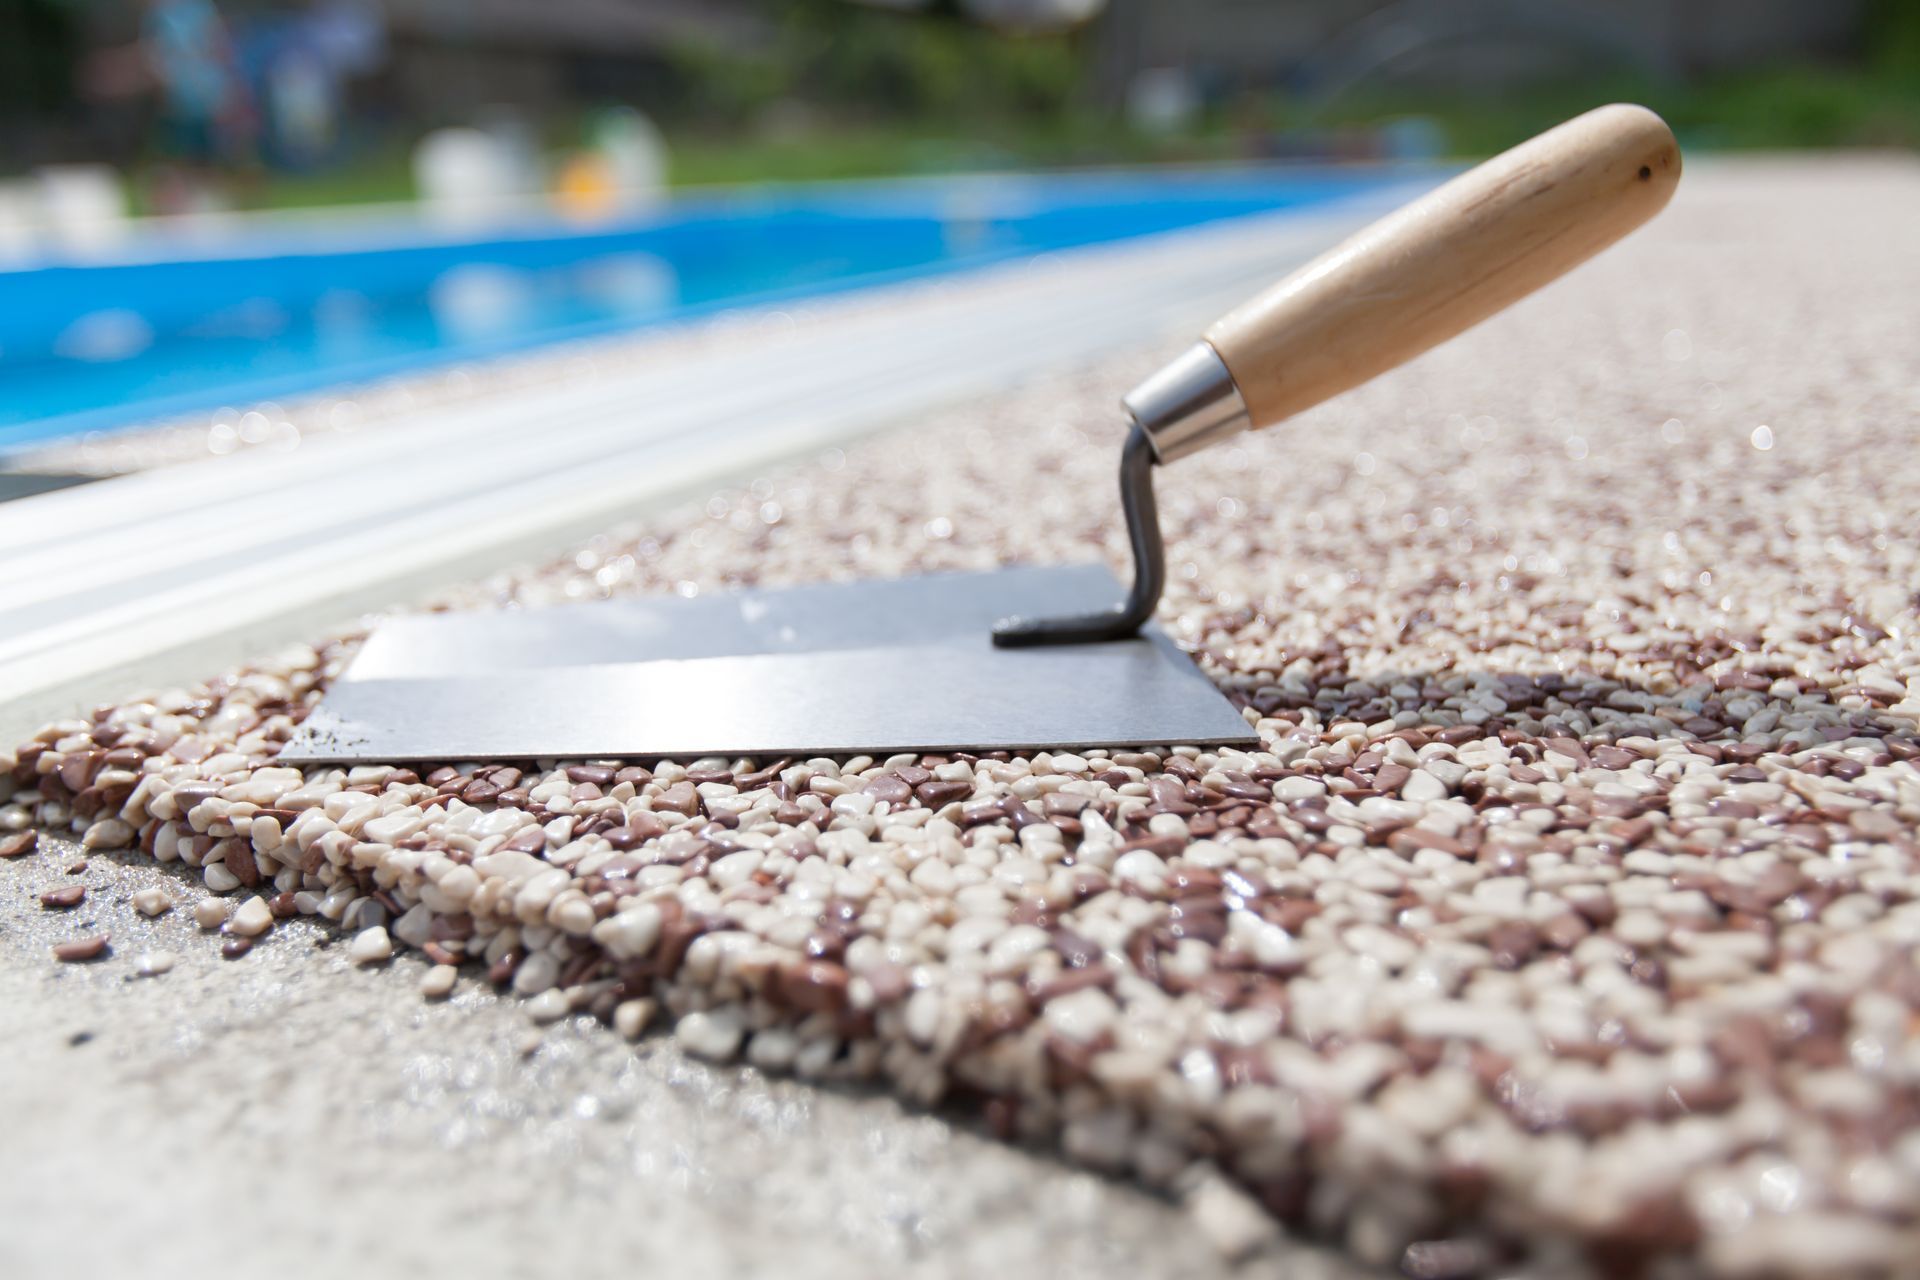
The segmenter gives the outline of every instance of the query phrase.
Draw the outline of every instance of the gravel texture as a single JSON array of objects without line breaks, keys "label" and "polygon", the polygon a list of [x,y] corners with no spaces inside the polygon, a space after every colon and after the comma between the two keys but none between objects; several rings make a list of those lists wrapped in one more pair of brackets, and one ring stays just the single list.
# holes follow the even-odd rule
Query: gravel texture
[{"label": "gravel texture", "polygon": [[[1163,619],[1261,731],[1260,751],[1060,752],[1010,759],[713,760],[291,771],[270,757],[357,643],[344,635],[251,669],[51,726],[19,750],[0,826],[70,831],[91,854],[133,848],[243,899],[230,916],[194,917],[263,952],[333,937],[381,983],[372,937],[459,974],[452,1004],[510,991],[536,1023],[587,1012],[631,1033],[659,1019],[688,1054],[826,1081],[880,1081],[912,1103],[957,1105],[995,1131],[1188,1198],[1193,1221],[1227,1259],[1269,1248],[1273,1221],[1410,1274],[1896,1274],[1920,1242],[1919,938],[1920,663],[1911,435],[1920,355],[1907,340],[1920,180],[1910,163],[1696,170],[1655,228],[1462,341],[1299,421],[1168,469],[1159,481],[1173,567]],[[487,606],[1124,554],[1111,486],[1120,433],[1109,406],[1150,354],[931,421],[588,546],[542,573],[475,584],[445,602]],[[99,972],[144,948],[131,944],[74,971]]]},{"label": "gravel texture", "polygon": [[[780,1276],[833,1280],[880,1271],[901,1276],[1053,1275],[1098,1280],[1146,1258],[1157,1274],[1200,1280],[1216,1271],[1215,1251],[1181,1207],[1000,1143],[961,1117],[925,1115],[870,1091],[825,1089],[689,1059],[662,1033],[631,1044],[583,1016],[532,1029],[516,997],[497,995],[468,976],[449,999],[430,1004],[415,989],[428,966],[411,953],[374,972],[351,964],[347,938],[325,921],[288,919],[244,959],[227,960],[184,908],[206,895],[197,878],[129,852],[90,859],[90,920],[115,936],[113,959],[58,966],[47,952],[80,922],[42,918],[33,896],[68,879],[58,858],[0,861],[0,1089],[6,1099],[0,1273],[14,1280],[84,1276],[203,1277],[214,1260],[233,1256],[299,1280],[359,1276]],[[149,920],[129,900],[147,886],[179,898],[182,908]],[[1303,1280],[1354,1275],[1323,1255],[1289,1254]]]}]

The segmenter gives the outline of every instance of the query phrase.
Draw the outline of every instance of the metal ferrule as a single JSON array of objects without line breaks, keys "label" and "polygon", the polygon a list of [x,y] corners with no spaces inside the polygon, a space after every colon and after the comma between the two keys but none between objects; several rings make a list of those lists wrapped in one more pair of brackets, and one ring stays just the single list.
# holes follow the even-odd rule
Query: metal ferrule
[{"label": "metal ferrule", "polygon": [[1248,409],[1225,363],[1210,344],[1202,340],[1138,385],[1122,402],[1145,433],[1159,462],[1166,464],[1250,427]]}]

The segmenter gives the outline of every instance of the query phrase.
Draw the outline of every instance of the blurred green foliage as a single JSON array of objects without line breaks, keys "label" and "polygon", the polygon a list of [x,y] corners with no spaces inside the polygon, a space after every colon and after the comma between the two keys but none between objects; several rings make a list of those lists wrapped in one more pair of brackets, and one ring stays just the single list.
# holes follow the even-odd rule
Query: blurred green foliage
[{"label": "blurred green foliage", "polygon": [[1920,5],[1911,0],[1871,0],[1865,22],[1868,63],[1881,73],[1907,77],[1920,77]]},{"label": "blurred green foliage", "polygon": [[[1491,154],[1592,106],[1615,100],[1641,101],[1664,114],[1688,148],[1784,148],[1872,146],[1920,149],[1920,0],[1872,0],[1862,62],[1849,66],[1804,63],[1671,82],[1604,75],[1516,89],[1449,94],[1379,85],[1324,104],[1278,90],[1249,90],[1215,99],[1189,129],[1171,135],[1136,132],[1094,82],[1094,43],[1090,33],[1015,36],[968,22],[952,11],[909,14],[851,5],[842,0],[786,0],[770,37],[751,46],[685,45],[674,48],[656,111],[669,138],[675,184],[851,178],[989,168],[1367,155],[1386,121],[1418,116],[1449,155],[1466,158]],[[249,203],[278,206],[405,198],[410,193],[405,140],[397,137],[343,171],[267,179],[242,197]],[[590,103],[547,123],[550,144],[578,146]]]},{"label": "blurred green foliage", "polygon": [[902,14],[826,0],[791,0],[774,41],[757,50],[686,46],[675,54],[685,94],[684,127],[675,132],[675,179],[696,182],[768,178],[841,177],[996,164],[1061,164],[1365,151],[1364,133],[1386,121],[1415,115],[1431,122],[1449,154],[1488,155],[1601,102],[1641,101],[1661,112],[1690,145],[1727,148],[1878,146],[1920,148],[1920,0],[1873,0],[1867,19],[1864,66],[1791,65],[1668,83],[1607,74],[1498,92],[1443,95],[1385,85],[1324,104],[1280,91],[1245,92],[1214,104],[1183,137],[1147,136],[1131,131],[1111,105],[1095,98],[1085,35],[1011,36],[947,15]]},{"label": "blurred green foliage", "polygon": [[851,5],[842,0],[791,0],[782,7],[772,40],[762,47],[746,49],[692,43],[679,46],[672,55],[688,92],[678,113],[692,119],[744,122],[784,104],[802,102],[845,119],[958,119],[1007,120],[1055,116],[1069,108],[1083,76],[1078,37],[1071,33],[1017,35],[986,28],[949,13],[911,14]]},{"label": "blurred green foliage", "polygon": [[1433,96],[1384,92],[1360,95],[1313,113],[1276,100],[1268,114],[1270,127],[1282,131],[1320,126],[1363,126],[1402,116],[1423,116],[1435,122],[1450,152],[1464,157],[1491,154],[1593,106],[1610,101],[1638,101],[1661,113],[1685,145],[1725,149],[1767,149],[1853,147],[1920,148],[1920,76],[1879,71],[1864,72],[1812,67],[1789,67],[1715,78],[1692,84],[1666,84],[1623,77],[1541,87],[1492,99],[1434,100]]}]

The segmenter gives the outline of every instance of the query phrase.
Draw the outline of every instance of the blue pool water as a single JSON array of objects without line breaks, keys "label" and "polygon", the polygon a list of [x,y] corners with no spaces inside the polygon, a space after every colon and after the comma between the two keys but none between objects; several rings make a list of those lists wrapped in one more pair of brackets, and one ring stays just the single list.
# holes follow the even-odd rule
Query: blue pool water
[{"label": "blue pool water", "polygon": [[194,253],[152,246],[107,260],[0,271],[0,449],[249,402],[575,337],[680,319],[713,310],[835,291],[1339,199],[1396,179],[1379,173],[1234,172],[1064,177],[1006,177],[767,189],[676,201],[640,219],[587,231],[548,221],[469,239],[398,223],[249,232]]}]

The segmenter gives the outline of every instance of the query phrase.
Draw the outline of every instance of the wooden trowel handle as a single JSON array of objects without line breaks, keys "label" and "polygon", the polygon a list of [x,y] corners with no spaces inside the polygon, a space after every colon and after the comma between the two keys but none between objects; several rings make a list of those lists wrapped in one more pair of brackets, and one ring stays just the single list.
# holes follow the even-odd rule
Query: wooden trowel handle
[{"label": "wooden trowel handle", "polygon": [[[1645,222],[1669,201],[1682,164],[1674,137],[1659,116],[1637,105],[1611,105],[1588,112],[1493,158],[1371,225],[1225,316],[1205,332],[1205,341],[1228,371],[1246,409],[1235,428],[1269,426],[1379,375],[1464,330],[1573,268]],[[1154,433],[1162,462],[1203,446],[1220,433],[1213,431]]]}]

